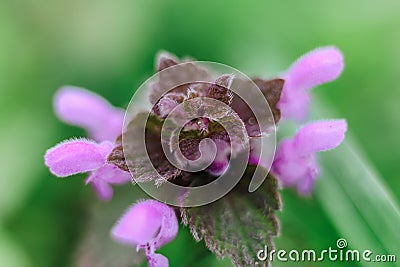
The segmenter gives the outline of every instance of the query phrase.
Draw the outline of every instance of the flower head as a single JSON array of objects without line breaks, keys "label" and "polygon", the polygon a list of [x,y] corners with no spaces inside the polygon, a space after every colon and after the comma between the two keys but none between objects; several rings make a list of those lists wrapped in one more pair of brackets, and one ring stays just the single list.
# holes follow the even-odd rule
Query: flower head
[{"label": "flower head", "polygon": [[[59,118],[65,122],[84,128],[95,141],[84,139],[67,140],[48,150],[45,155],[45,163],[52,173],[60,178],[80,173],[89,173],[85,184],[91,184],[101,200],[110,200],[113,195],[112,185],[125,184],[133,178],[137,182],[154,182],[156,190],[161,190],[167,180],[180,186],[175,196],[167,191],[168,198],[178,198],[177,206],[181,206],[182,221],[189,225],[196,239],[209,239],[217,226],[201,219],[214,217],[208,209],[196,208],[196,212],[189,214],[186,207],[196,207],[210,202],[198,201],[202,194],[194,194],[195,205],[184,206],[192,193],[188,188],[206,185],[229,188],[227,180],[237,182],[234,176],[242,171],[248,177],[252,172],[267,176],[270,182],[268,190],[262,192],[254,203],[246,198],[246,207],[253,207],[245,214],[267,214],[273,227],[261,235],[269,238],[277,233],[278,224],[272,212],[280,207],[275,175],[285,186],[295,186],[302,195],[310,193],[319,172],[316,153],[335,148],[343,141],[347,126],[345,120],[322,121],[308,124],[299,130],[293,138],[284,140],[279,144],[271,169],[272,176],[267,174],[273,155],[264,155],[274,151],[274,146],[264,146],[265,137],[271,137],[275,143],[275,135],[271,134],[281,117],[293,117],[298,120],[304,119],[310,100],[309,89],[337,78],[343,70],[343,58],[341,52],[333,47],[325,47],[310,52],[296,61],[282,77],[269,80],[258,78],[249,79],[238,72],[213,73],[201,64],[188,59],[181,62],[174,56],[164,53],[159,54],[156,64],[156,79],[150,79],[148,92],[151,109],[128,114],[123,133],[124,110],[114,107],[102,97],[78,87],[62,87],[54,97],[54,109]],[[167,267],[169,263],[166,257],[156,252],[159,248],[177,237],[178,223],[175,212],[170,206],[154,200],[146,200],[132,205],[111,230],[111,236],[117,242],[144,250],[150,267]],[[243,183],[236,183],[230,196],[224,192],[217,197],[231,197],[233,203],[243,198]],[[230,247],[242,248],[238,239],[228,240],[220,234],[221,243],[227,241]],[[230,252],[214,248],[218,255],[224,255]],[[228,179],[223,182],[217,180],[220,175]],[[216,190],[207,190],[207,197]],[[230,255],[232,259],[237,260],[238,255]],[[249,184],[249,192],[253,182],[254,178]],[[255,169],[251,165],[258,165]]]},{"label": "flower head", "polygon": [[289,69],[284,75],[285,83],[278,106],[281,110],[283,118],[288,118],[292,117],[299,121],[304,119],[306,117],[310,100],[309,90],[314,87],[334,80],[338,78],[344,68],[343,55],[337,48],[331,46],[318,48],[312,51],[299,58]]},{"label": "flower head", "polygon": [[345,133],[347,129],[347,125],[345,120],[333,120],[329,121],[323,121],[311,123],[303,127],[295,134],[294,138],[283,140],[280,144],[277,150],[271,172],[272,171],[284,185],[291,186],[297,186],[299,193],[304,194],[308,194],[312,191],[313,184],[318,175],[319,170],[316,158],[316,152],[325,151],[335,148],[343,141]]},{"label": "flower head", "polygon": [[[120,147],[111,153],[110,161],[124,169],[130,169],[138,182],[155,180],[157,185],[169,180],[182,185],[190,181],[191,173],[205,170],[204,176],[214,179],[226,172],[231,158],[244,151],[248,144],[253,145],[258,142],[249,142],[249,138],[257,138],[264,134],[279,121],[280,113],[276,106],[280,97],[284,81],[280,79],[266,80],[258,78],[251,80],[229,74],[216,75],[202,65],[191,61],[180,62],[176,57],[163,53],[158,57],[156,68],[159,72],[155,79],[151,81],[149,102],[153,105],[150,114],[139,114],[128,123],[124,133],[124,142],[135,148],[130,151],[122,151]],[[271,109],[270,118],[265,118],[266,124],[261,128],[250,105],[252,101],[244,101],[237,92],[245,94],[254,89],[258,91],[259,95],[250,97],[255,102],[262,98],[263,104],[262,109]],[[146,147],[140,148],[143,141],[138,138],[143,129],[135,126],[147,119],[145,141]],[[177,159],[180,164],[170,164],[167,152]],[[144,158],[137,155],[147,154],[151,162],[143,167]],[[161,129],[172,129],[163,132],[171,135],[161,141],[162,133]],[[127,158],[129,162],[124,166],[120,164]],[[213,146],[206,145],[207,140],[213,142]],[[163,150],[164,143],[169,147],[168,151]],[[204,162],[211,163],[201,170]],[[214,151],[216,157],[209,161]],[[175,133],[179,133],[179,137],[173,138]],[[178,141],[176,147],[173,143],[174,139]],[[189,170],[176,166],[187,166]],[[172,130],[182,127],[179,132]],[[157,172],[152,171],[153,165]],[[234,85],[235,91],[230,88]]]},{"label": "flower head", "polygon": [[168,259],[163,255],[155,253],[155,251],[165,244],[170,242],[176,237],[178,229],[178,222],[174,210],[167,205],[154,200],[147,200],[138,203],[129,208],[121,218],[114,226],[111,231],[111,236],[118,242],[126,245],[135,246],[139,249],[144,249],[150,267],[164,267],[168,266]]}]

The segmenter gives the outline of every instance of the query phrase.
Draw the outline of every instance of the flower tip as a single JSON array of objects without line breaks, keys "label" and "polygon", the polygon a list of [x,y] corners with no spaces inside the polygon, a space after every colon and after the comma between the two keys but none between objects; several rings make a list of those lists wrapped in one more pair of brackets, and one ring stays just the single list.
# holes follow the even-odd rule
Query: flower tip
[{"label": "flower tip", "polygon": [[340,119],[336,120],[333,120],[328,122],[329,127],[331,131],[331,135],[332,139],[331,147],[328,147],[327,151],[328,150],[332,149],[340,145],[343,141],[345,137],[345,133],[347,132],[347,123],[345,119]]},{"label": "flower tip", "polygon": [[287,84],[298,89],[303,90],[309,89],[324,83],[330,82],[338,78],[344,69],[344,60],[342,52],[337,48],[333,46],[327,46],[318,48],[300,57],[290,68],[287,74],[286,73]]},{"label": "flower tip", "polygon": [[111,235],[115,241],[125,244],[130,245],[145,244],[155,237],[156,232],[157,232],[161,225],[162,216],[157,210],[153,208],[150,201],[145,201],[136,204],[130,207],[115,226],[111,229]]},{"label": "flower tip", "polygon": [[49,168],[50,172],[56,176],[61,177],[65,177],[80,173],[91,171],[98,168],[104,164],[104,159],[112,146],[107,141],[99,145],[92,141],[84,139],[78,139],[74,140],[66,140],[47,150],[44,157],[45,161],[45,165]]},{"label": "flower tip", "polygon": [[347,131],[347,121],[344,119],[337,119],[335,120],[329,120],[328,123],[329,127],[333,129],[339,133],[344,137],[344,136]]},{"label": "flower tip", "polygon": [[74,105],[77,101],[79,99],[86,95],[92,94],[92,93],[82,88],[74,86],[63,86],[58,89],[53,98],[53,105],[55,113],[59,119],[68,123],[74,123],[71,120],[71,105]]},{"label": "flower tip", "polygon": [[347,124],[346,120],[342,119],[332,120],[314,122],[307,125],[301,128],[297,133],[294,139],[294,144],[299,154],[306,154],[330,150],[340,145],[345,138],[345,134],[347,130]]},{"label": "flower tip", "polygon": [[338,78],[342,72],[344,68],[344,58],[342,52],[337,48],[333,46],[329,46],[325,47],[322,47],[316,50],[317,55],[321,61],[321,72],[326,76],[320,78],[326,78],[322,80],[322,83],[329,82],[334,80]]},{"label": "flower tip", "polygon": [[[121,109],[113,107],[108,101],[101,96],[82,88],[71,86],[63,86],[55,93],[53,100],[53,105],[55,113],[60,120],[66,123],[84,128],[85,130],[89,132],[90,136],[98,141],[113,140],[122,132],[122,127],[124,115],[125,112]],[[109,126],[105,129],[104,125]]]}]

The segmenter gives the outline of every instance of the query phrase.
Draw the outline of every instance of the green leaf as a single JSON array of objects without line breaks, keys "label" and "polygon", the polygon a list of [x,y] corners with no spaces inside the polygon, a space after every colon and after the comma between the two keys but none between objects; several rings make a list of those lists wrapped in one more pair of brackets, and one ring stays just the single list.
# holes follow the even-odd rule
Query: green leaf
[{"label": "green leaf", "polygon": [[229,193],[219,200],[204,206],[192,208],[185,208],[181,209],[181,213],[184,224],[189,226],[191,232],[197,241],[203,240],[208,248],[219,257],[229,257],[236,266],[254,266],[257,259],[257,252],[267,244],[270,248],[273,246],[272,238],[278,234],[279,228],[279,223],[275,214],[276,210],[280,209],[280,199],[277,181],[272,175],[268,175],[262,186],[256,191],[250,194],[247,190],[249,181],[254,170],[251,166],[246,172],[239,184]]},{"label": "green leaf", "polygon": [[9,267],[31,267],[32,265],[28,260],[26,253],[19,246],[19,245],[13,237],[9,235],[6,229],[4,229],[2,224],[0,224],[0,258],[2,263]]},{"label": "green leaf", "polygon": [[[321,162],[323,173],[316,189],[316,196],[319,201],[338,230],[348,242],[352,248],[362,250],[367,249],[371,250],[375,254],[390,254],[400,256],[399,251],[399,247],[400,233],[399,229],[400,221],[400,215],[398,203],[396,203],[390,191],[376,173],[370,166],[357,149],[352,140],[348,137],[344,144],[339,148],[326,154],[321,157]],[[393,263],[388,263],[384,266],[400,266]]]},{"label": "green leaf", "polygon": [[[389,189],[373,167],[372,163],[368,162],[366,158],[358,148],[354,140],[351,136],[347,136],[345,141],[338,149],[322,155],[320,159],[322,167],[322,175],[316,191],[317,197],[338,229],[348,241],[349,245],[354,248],[363,249],[370,249],[376,254],[392,254],[400,257],[399,249],[400,235],[399,227],[400,223],[400,209],[398,204]],[[317,102],[314,108],[314,112],[323,116],[328,112],[323,109],[323,106]],[[388,263],[384,266],[400,266],[400,264]],[[341,203],[340,206],[333,203]],[[349,127],[351,131],[351,125]]]}]

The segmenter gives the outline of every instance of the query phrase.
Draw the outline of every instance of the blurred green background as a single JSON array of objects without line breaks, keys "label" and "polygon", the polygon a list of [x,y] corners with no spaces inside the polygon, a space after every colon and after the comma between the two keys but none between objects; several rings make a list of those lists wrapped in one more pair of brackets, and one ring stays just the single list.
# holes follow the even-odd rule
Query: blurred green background
[{"label": "blurred green background", "polygon": [[[400,135],[400,0],[369,1],[361,0],[311,1],[232,1],[124,0],[52,1],[2,0],[0,4],[0,141],[1,145],[0,212],[0,265],[9,267],[54,266],[73,266],[76,249],[85,230],[85,220],[88,216],[88,203],[95,202],[92,190],[83,186],[83,175],[63,180],[54,178],[42,163],[45,150],[63,139],[85,135],[81,129],[64,125],[56,119],[52,111],[52,96],[59,87],[66,84],[81,86],[100,93],[117,106],[126,107],[133,92],[153,71],[154,55],[162,48],[180,56],[189,55],[201,60],[216,61],[230,65],[248,74],[271,76],[284,70],[299,56],[315,47],[333,44],[340,48],[345,56],[346,67],[342,76],[335,82],[316,89],[313,93],[322,98],[336,110],[339,116],[347,118],[350,130],[398,202],[400,198],[400,176],[399,172],[400,146],[398,139]],[[315,198],[301,199],[291,190],[283,190],[284,210],[280,215],[282,222],[282,234],[276,241],[278,248],[308,248],[323,249],[334,244],[341,233]],[[187,244],[181,240],[191,239],[184,235],[164,249],[170,252],[171,266],[184,266],[179,259],[187,258]],[[207,257],[203,263],[212,266],[229,265]],[[328,266],[340,266],[345,264],[333,263]],[[297,213],[284,213],[295,209]],[[202,249],[193,244],[193,249]]]}]

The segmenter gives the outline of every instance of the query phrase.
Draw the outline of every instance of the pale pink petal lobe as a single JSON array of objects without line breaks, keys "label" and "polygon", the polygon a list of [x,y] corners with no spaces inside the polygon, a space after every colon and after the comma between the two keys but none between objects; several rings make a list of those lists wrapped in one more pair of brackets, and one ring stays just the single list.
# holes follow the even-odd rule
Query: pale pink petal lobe
[{"label": "pale pink petal lobe", "polygon": [[294,87],[290,90],[300,90],[309,89],[324,83],[336,80],[343,70],[344,66],[343,56],[340,50],[331,46],[318,48],[306,54],[298,59],[290,68],[286,76],[285,86],[289,86]]},{"label": "pale pink petal lobe", "polygon": [[109,152],[106,148],[107,144],[101,145],[94,142],[83,139],[79,139],[77,140],[65,141],[48,150],[45,155],[45,163],[46,165],[54,175],[61,177],[69,176],[74,174],[86,172],[95,170],[103,165],[106,157]]},{"label": "pale pink petal lobe", "polygon": [[147,255],[147,259],[149,264],[149,267],[168,267],[169,265],[168,259],[164,256],[160,254],[155,253],[151,253]]},{"label": "pale pink petal lobe", "polygon": [[162,223],[163,219],[163,215],[160,210],[154,207],[154,203],[155,201],[149,200],[147,201],[139,202],[128,209],[126,212],[113,228],[111,232],[112,237],[117,241],[124,244],[133,246],[136,245],[143,245],[148,243],[154,239],[156,235],[160,230]]},{"label": "pale pink petal lobe", "polygon": [[331,121],[323,121],[311,123],[301,128],[292,139],[286,139],[281,142],[278,147],[271,170],[284,185],[297,187],[299,193],[303,195],[311,194],[314,182],[318,176],[319,172],[319,167],[317,162],[316,153],[321,151],[325,151],[337,147],[344,139],[345,133],[347,129],[347,124],[345,120],[333,120]]},{"label": "pale pink petal lobe", "polygon": [[120,169],[116,166],[112,164],[106,163],[101,168],[96,171],[96,176],[92,179],[100,179],[108,183],[117,185],[124,184],[131,181],[131,176],[130,172],[127,172]]},{"label": "pale pink petal lobe", "polygon": [[156,254],[155,251],[163,245],[171,241],[176,237],[178,229],[178,222],[174,210],[167,205],[154,200],[148,200],[138,203],[129,208],[127,211],[111,230],[111,235],[116,241],[126,245],[137,246],[137,249],[144,249],[150,266],[155,267],[168,267],[168,259],[160,254]]},{"label": "pale pink petal lobe", "polygon": [[344,139],[347,128],[347,124],[345,120],[341,119],[342,120],[337,120],[323,121],[311,123],[302,128],[296,135],[294,139],[294,146],[296,147],[300,154],[308,154],[314,152],[324,151],[332,149],[338,146]]},{"label": "pale pink petal lobe", "polygon": [[98,141],[113,140],[122,132],[122,126],[124,115],[124,111],[121,109],[114,108],[109,102],[100,96],[87,90],[81,88],[70,86],[64,86],[56,94],[54,98],[54,106],[55,112],[60,119],[65,122],[86,129],[91,136]]},{"label": "pale pink petal lobe", "polygon": [[343,56],[340,50],[332,46],[318,48],[312,51],[299,58],[289,69],[283,76],[285,83],[282,91],[281,98],[278,104],[283,118],[293,118],[301,122],[307,116],[309,103],[310,103],[309,89],[317,86],[337,79],[342,72],[344,67],[344,63]]},{"label": "pale pink petal lobe", "polygon": [[155,238],[152,243],[156,249],[160,248],[163,245],[172,241],[176,236],[178,232],[178,223],[174,209],[163,203],[154,200],[150,200],[147,202],[151,201],[151,205],[156,209],[163,215],[162,220],[161,227],[160,231]]}]

